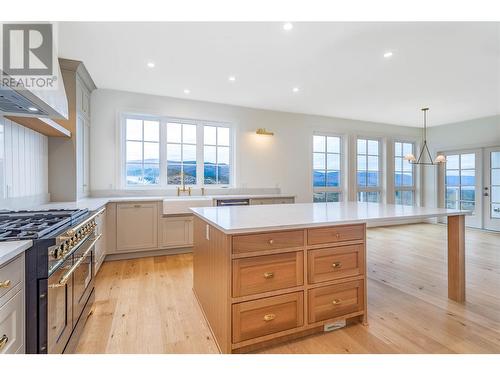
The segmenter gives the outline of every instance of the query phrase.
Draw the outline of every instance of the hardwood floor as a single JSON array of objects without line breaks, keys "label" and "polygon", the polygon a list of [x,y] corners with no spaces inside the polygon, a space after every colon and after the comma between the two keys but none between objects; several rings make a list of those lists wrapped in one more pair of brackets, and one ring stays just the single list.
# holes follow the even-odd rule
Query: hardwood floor
[{"label": "hardwood floor", "polygon": [[[466,303],[462,305],[447,299],[446,257],[447,247],[445,225],[417,224],[369,229],[367,250],[368,264],[368,307],[369,327],[356,324],[334,332],[312,336],[263,350],[264,353],[500,353],[500,234],[466,229]],[[109,262],[104,263],[96,281],[96,301],[77,348],[77,353],[219,353],[192,292],[192,254],[177,255]]]}]

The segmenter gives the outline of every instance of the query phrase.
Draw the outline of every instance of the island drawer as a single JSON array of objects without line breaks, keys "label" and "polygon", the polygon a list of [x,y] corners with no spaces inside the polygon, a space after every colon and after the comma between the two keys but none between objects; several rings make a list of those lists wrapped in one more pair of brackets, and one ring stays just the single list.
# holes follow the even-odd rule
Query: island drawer
[{"label": "island drawer", "polygon": [[360,240],[364,240],[365,236],[365,227],[362,223],[361,225],[337,226],[332,227],[316,228],[308,230],[308,245],[314,245],[347,241]]},{"label": "island drawer", "polygon": [[298,292],[236,304],[232,305],[232,314],[233,322],[232,335],[233,343],[237,343],[243,341],[299,327],[303,325],[303,292]]},{"label": "island drawer", "polygon": [[259,234],[237,235],[232,238],[232,252],[236,254],[258,251],[289,248],[300,247],[304,246],[304,233],[301,229],[296,231],[288,231],[272,232]]},{"label": "island drawer", "polygon": [[303,285],[303,251],[298,252],[294,252],[237,259],[233,260],[232,277],[233,277],[232,292],[233,297],[238,297],[292,287]]},{"label": "island drawer", "polygon": [[15,257],[15,259],[4,265],[0,267],[0,298],[16,287],[24,278],[24,255]]},{"label": "island drawer", "polygon": [[364,310],[364,279],[358,281],[350,282],[312,289],[308,290],[308,304],[309,314],[308,318],[309,324],[343,316],[352,313]]},{"label": "island drawer", "polygon": [[308,279],[309,283],[316,283],[361,275],[364,273],[364,245],[360,244],[312,250],[308,250]]}]

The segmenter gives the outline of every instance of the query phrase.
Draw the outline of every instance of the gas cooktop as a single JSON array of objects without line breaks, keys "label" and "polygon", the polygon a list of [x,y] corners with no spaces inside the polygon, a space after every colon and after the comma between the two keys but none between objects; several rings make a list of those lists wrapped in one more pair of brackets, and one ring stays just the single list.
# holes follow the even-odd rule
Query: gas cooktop
[{"label": "gas cooktop", "polygon": [[57,210],[35,211],[5,211],[0,213],[0,241],[17,240],[36,239],[41,238],[51,233],[60,228],[68,226],[89,212],[86,208],[81,210]]}]

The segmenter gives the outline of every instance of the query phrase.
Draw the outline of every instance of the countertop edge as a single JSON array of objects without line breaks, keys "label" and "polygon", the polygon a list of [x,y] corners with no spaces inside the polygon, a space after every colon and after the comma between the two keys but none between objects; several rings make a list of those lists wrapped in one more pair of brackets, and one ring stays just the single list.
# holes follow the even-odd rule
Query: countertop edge
[{"label": "countertop edge", "polygon": [[[33,244],[32,240],[24,240],[20,241],[12,241],[0,242],[0,248],[4,247],[13,246],[12,248],[8,248],[6,252],[0,250],[0,263],[0,267],[4,265],[9,262],[23,252],[31,247]],[[16,244],[17,242],[17,246],[12,244]]]},{"label": "countertop edge", "polygon": [[[76,209],[80,208],[83,209],[87,208],[91,211],[96,211],[103,207],[109,203],[134,202],[162,202],[170,198],[174,201],[178,199],[181,199],[176,196],[119,196],[117,197],[87,197],[71,202],[49,202],[30,208],[33,209]],[[201,196],[212,200],[219,199],[253,199],[276,198],[296,198],[296,195],[288,194],[244,194],[236,195],[213,195]]]},{"label": "countertop edge", "polygon": [[387,223],[394,222],[400,220],[414,220],[434,218],[453,216],[465,216],[471,214],[467,212],[445,214],[447,213],[437,214],[426,214],[416,215],[398,218],[374,218],[364,219],[340,220],[317,223],[291,224],[266,226],[264,227],[252,227],[232,229],[228,229],[223,227],[195,211],[196,209],[190,208],[194,215],[218,229],[225,234],[229,235],[233,235],[255,233],[299,229],[316,228],[340,225],[361,224],[377,223],[378,224],[386,222]]}]

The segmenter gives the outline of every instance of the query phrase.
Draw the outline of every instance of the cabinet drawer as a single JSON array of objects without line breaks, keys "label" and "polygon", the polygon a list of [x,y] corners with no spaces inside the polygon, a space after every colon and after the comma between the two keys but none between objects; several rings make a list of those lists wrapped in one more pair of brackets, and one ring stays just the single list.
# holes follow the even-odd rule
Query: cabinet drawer
[{"label": "cabinet drawer", "polygon": [[308,250],[308,279],[309,283],[316,283],[360,275],[364,273],[364,245],[351,245],[349,246],[344,246],[321,249],[313,250]]},{"label": "cabinet drawer", "polygon": [[266,250],[279,249],[298,247],[302,247],[304,243],[303,233],[302,229],[297,231],[277,232],[272,232],[260,234],[242,235],[234,236],[232,240],[232,249],[233,253],[241,253]]},{"label": "cabinet drawer", "polygon": [[293,293],[236,304],[232,306],[233,328],[232,338],[234,344],[246,340],[298,327],[303,325],[303,292]]},{"label": "cabinet drawer", "polygon": [[318,288],[310,289],[308,293],[309,323],[317,322],[364,310],[364,280],[359,281],[351,282]]},{"label": "cabinet drawer", "polygon": [[17,353],[24,343],[24,323],[25,319],[24,314],[24,291],[22,288],[18,293],[11,298],[5,305],[0,308],[0,354],[12,354]]},{"label": "cabinet drawer", "polygon": [[332,243],[344,241],[359,240],[363,240],[365,237],[365,229],[364,225],[352,225],[350,226],[340,226],[320,228],[310,229],[308,231],[308,245],[314,245],[328,243]]},{"label": "cabinet drawer", "polygon": [[292,287],[303,285],[303,252],[293,252],[280,254],[237,259],[233,261],[233,297],[243,296]]},{"label": "cabinet drawer", "polygon": [[10,291],[24,279],[24,255],[22,255],[17,257],[13,260],[6,264],[0,267],[0,298]]}]

